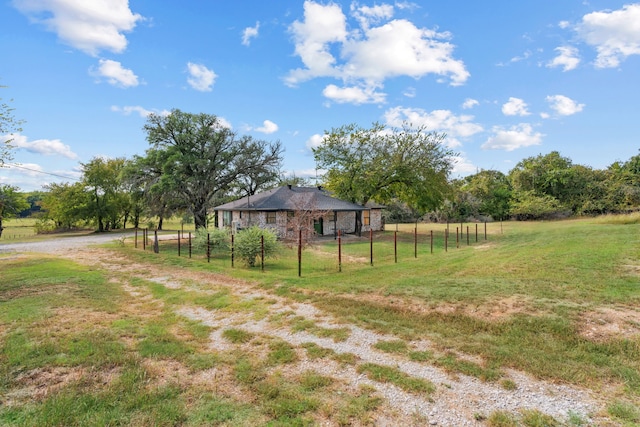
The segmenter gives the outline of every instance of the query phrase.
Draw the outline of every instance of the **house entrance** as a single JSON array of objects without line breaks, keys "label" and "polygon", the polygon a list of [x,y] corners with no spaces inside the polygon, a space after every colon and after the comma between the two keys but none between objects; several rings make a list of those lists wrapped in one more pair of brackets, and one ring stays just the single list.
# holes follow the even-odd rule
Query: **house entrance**
[{"label": "house entrance", "polygon": [[322,218],[314,219],[314,229],[317,235],[323,236],[323,218],[321,217]]}]

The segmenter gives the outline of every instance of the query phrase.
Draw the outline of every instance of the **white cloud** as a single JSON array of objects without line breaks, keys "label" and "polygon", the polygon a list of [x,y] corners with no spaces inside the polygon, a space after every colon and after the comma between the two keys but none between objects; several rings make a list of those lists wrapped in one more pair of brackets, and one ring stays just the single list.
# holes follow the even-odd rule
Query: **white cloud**
[{"label": "white cloud", "polygon": [[217,116],[217,119],[219,127],[222,128],[232,129],[233,127],[230,121],[229,121],[223,117],[219,116]]},{"label": "white cloud", "polygon": [[150,114],[154,113],[162,116],[166,116],[170,114],[170,111],[166,110],[148,110],[141,106],[125,106],[121,107],[113,105],[115,106],[111,106],[111,111],[121,113],[125,115],[129,115],[133,113],[137,113],[140,117],[145,118],[149,116]]},{"label": "white cloud", "polygon": [[468,175],[476,173],[478,171],[478,167],[472,164],[469,159],[463,156],[454,156],[453,159],[454,163],[452,172],[455,174],[464,175]]},{"label": "white cloud", "polygon": [[26,136],[19,134],[11,134],[0,136],[0,141],[3,142],[12,139],[11,145],[15,148],[24,150],[32,153],[50,156],[62,156],[74,160],[78,158],[78,155],[71,150],[70,146],[63,144],[60,140],[56,139],[52,140],[42,139],[31,141],[30,142]]},{"label": "white cloud", "polygon": [[480,104],[479,103],[477,100],[471,98],[467,98],[462,105],[462,108],[465,109],[470,109]]},{"label": "white cloud", "polygon": [[323,91],[323,95],[327,98],[338,103],[351,103],[356,105],[372,103],[374,104],[379,103],[384,103],[386,99],[386,95],[380,92],[376,92],[375,87],[346,87],[340,88],[336,85],[330,84]]},{"label": "white cloud", "polygon": [[267,134],[271,134],[277,131],[279,128],[277,124],[269,120],[264,120],[263,125],[264,126],[255,129],[256,131]]},{"label": "white cloud", "polygon": [[384,115],[385,121],[387,125],[395,127],[400,127],[405,123],[409,123],[415,127],[424,126],[429,131],[444,133],[446,134],[446,142],[449,147],[456,147],[462,145],[458,138],[467,138],[483,131],[482,126],[472,121],[474,117],[470,115],[455,116],[450,110],[435,110],[430,112],[420,109],[416,109],[399,107],[395,107],[386,111]]},{"label": "white cloud", "polygon": [[255,27],[248,27],[244,29],[242,37],[242,44],[246,46],[249,46],[251,42],[251,39],[257,37],[259,33],[260,22],[256,22],[256,23]]},{"label": "white cloud", "polygon": [[197,64],[189,62],[187,65],[188,71],[190,76],[187,80],[190,86],[194,89],[198,91],[207,92],[211,91],[214,83],[217,76],[214,71],[209,69],[205,66],[201,64]]},{"label": "white cloud", "polygon": [[138,77],[129,69],[123,68],[120,62],[111,60],[100,59],[99,61],[99,65],[97,69],[90,69],[90,74],[100,78],[104,78],[112,85],[125,88],[130,87],[134,87],[139,85]]},{"label": "white cloud", "polygon": [[310,151],[320,146],[323,141],[325,137],[324,135],[317,134],[313,134],[306,142],[306,148]]},{"label": "white cloud", "polygon": [[538,132],[534,132],[532,126],[526,123],[523,123],[506,129],[497,125],[492,130],[494,135],[488,138],[488,140],[480,147],[483,149],[512,151],[520,148],[537,145],[541,144],[544,135]]},{"label": "white cloud", "polygon": [[527,109],[527,104],[521,99],[513,97],[510,97],[507,103],[502,106],[502,113],[508,116],[516,116],[514,115],[522,116],[526,116],[530,114]]},{"label": "white cloud", "polygon": [[578,51],[575,47],[567,46],[562,46],[554,49],[558,52],[558,55],[551,61],[547,63],[547,67],[552,68],[560,66],[563,67],[563,71],[568,71],[572,70],[576,68],[580,62]]},{"label": "white cloud", "polygon": [[569,21],[567,21],[563,20],[558,23],[559,28],[564,29],[566,29],[570,27],[571,25]]},{"label": "white cloud", "polygon": [[135,14],[130,10],[128,0],[94,0],[90,1],[72,0],[14,0],[13,5],[34,22],[41,23],[50,31],[54,32],[65,43],[95,57],[102,50],[107,50],[117,53],[124,51],[127,46],[127,40],[123,33],[131,31],[135,28],[136,23],[144,18],[140,14]]},{"label": "white cloud", "polygon": [[406,97],[411,98],[415,98],[416,96],[416,89],[413,87],[408,87],[404,90],[403,95]]},{"label": "white cloud", "polygon": [[554,110],[558,114],[563,116],[567,116],[575,114],[582,111],[586,104],[578,104],[573,100],[565,96],[561,95],[554,95],[552,96],[547,96],[546,101],[550,104],[550,108]]},{"label": "white cloud", "polygon": [[376,5],[372,7],[366,6],[360,6],[356,3],[352,3],[351,8],[352,15],[359,21],[361,27],[367,29],[372,24],[378,23],[386,19],[390,19],[394,15],[394,10],[393,6],[388,4]]},{"label": "white cloud", "polygon": [[629,56],[640,54],[640,8],[640,3],[625,5],[619,10],[594,12],[583,16],[582,21],[577,27],[577,31],[580,37],[588,44],[596,48],[597,56],[594,65],[598,68],[612,68],[616,67]]},{"label": "white cloud", "polygon": [[[325,88],[325,95],[332,95],[343,102],[364,102],[363,92],[375,93],[375,97],[369,97],[367,102],[379,102],[384,94],[372,91],[382,87],[384,80],[398,76],[408,76],[418,78],[431,74],[449,78],[452,85],[462,85],[470,75],[462,62],[452,57],[454,46],[448,41],[451,37],[449,33],[415,27],[413,23],[403,19],[388,20],[393,16],[393,7],[388,5],[369,7],[352,6],[352,11],[359,23],[358,30],[348,31],[347,19],[340,6],[334,3],[324,5],[308,0],[304,4],[304,20],[294,22],[289,28],[295,44],[295,52],[300,58],[305,67],[291,70],[285,78],[287,85],[294,86],[317,77],[332,77],[343,81],[345,88],[339,91],[337,85]],[[355,97],[353,88],[361,88],[360,93]],[[350,94],[344,91],[349,88]]]}]

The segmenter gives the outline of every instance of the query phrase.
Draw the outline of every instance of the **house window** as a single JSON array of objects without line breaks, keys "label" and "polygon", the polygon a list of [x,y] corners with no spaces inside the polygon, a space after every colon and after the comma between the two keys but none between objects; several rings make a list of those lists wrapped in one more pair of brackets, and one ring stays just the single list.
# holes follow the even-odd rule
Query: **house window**
[{"label": "house window", "polygon": [[275,224],[276,222],[276,212],[267,212],[266,215],[266,223],[269,224]]},{"label": "house window", "polygon": [[369,226],[370,224],[370,210],[364,210],[363,213],[363,225],[365,226]]},{"label": "house window", "polygon": [[295,212],[293,211],[287,211],[287,218],[289,218],[290,219],[295,217]]},{"label": "house window", "polygon": [[232,212],[230,211],[223,211],[223,227],[227,227],[231,226],[232,220]]}]

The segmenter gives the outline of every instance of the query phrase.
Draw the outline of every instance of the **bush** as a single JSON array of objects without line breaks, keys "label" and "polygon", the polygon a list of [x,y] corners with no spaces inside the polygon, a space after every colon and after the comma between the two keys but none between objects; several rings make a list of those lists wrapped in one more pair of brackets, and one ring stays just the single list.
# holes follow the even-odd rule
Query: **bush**
[{"label": "bush", "polygon": [[261,227],[254,226],[241,230],[236,234],[234,247],[235,253],[242,260],[250,267],[255,266],[256,260],[261,255],[261,239],[264,235],[264,252],[265,258],[271,258],[276,257],[280,249],[280,245],[277,239],[277,235],[273,230],[259,228]]},{"label": "bush", "polygon": [[207,242],[208,239],[212,251],[227,251],[230,247],[230,235],[228,229],[223,229],[215,228],[211,230],[208,230],[204,228],[200,228],[195,231],[195,233],[192,245],[197,250],[206,250]]}]

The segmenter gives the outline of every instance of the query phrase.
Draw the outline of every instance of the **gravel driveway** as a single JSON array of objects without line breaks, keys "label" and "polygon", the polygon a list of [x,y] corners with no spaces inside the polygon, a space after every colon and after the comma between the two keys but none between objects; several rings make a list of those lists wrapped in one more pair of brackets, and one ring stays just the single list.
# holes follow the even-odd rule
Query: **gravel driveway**
[{"label": "gravel driveway", "polygon": [[129,238],[134,238],[134,231],[126,232],[103,233],[99,234],[95,233],[86,235],[76,236],[70,236],[47,239],[41,241],[33,242],[10,243],[6,241],[0,241],[0,253],[15,252],[29,252],[56,253],[62,250],[76,249],[92,245],[97,245],[121,239],[124,237]]}]

